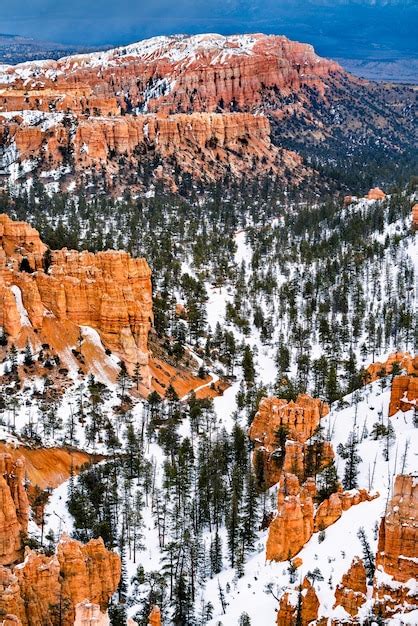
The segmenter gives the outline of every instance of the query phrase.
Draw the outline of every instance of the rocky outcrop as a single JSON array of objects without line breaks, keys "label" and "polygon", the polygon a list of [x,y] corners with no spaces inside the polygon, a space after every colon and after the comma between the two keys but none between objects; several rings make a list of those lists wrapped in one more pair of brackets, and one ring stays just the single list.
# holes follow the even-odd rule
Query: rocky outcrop
[{"label": "rocky outcrop", "polygon": [[366,571],[362,560],[355,556],[348,571],[343,575],[341,583],[337,586],[335,594],[335,603],[334,607],[339,606],[343,607],[345,611],[353,617],[357,615],[359,608],[367,601],[367,580]]},{"label": "rocky outcrop", "polygon": [[385,199],[386,195],[380,188],[377,187],[375,188],[370,189],[366,197],[369,200],[381,200]]},{"label": "rocky outcrop", "polygon": [[408,411],[416,406],[418,398],[418,377],[402,375],[400,376],[395,376],[392,382],[389,409],[389,417],[394,415],[398,411]]},{"label": "rocky outcrop", "polygon": [[378,545],[376,557],[376,570],[374,584],[374,596],[379,612],[384,618],[401,609],[406,612],[418,607],[418,597],[416,587],[416,582],[418,551],[418,476],[398,475],[395,480],[392,498],[388,505],[385,515],[380,524]]},{"label": "rocky outcrop", "polygon": [[378,493],[372,494],[368,493],[366,489],[343,491],[331,494],[329,498],[321,502],[315,514],[314,527],[315,532],[325,529],[337,521],[341,517],[342,513],[353,506],[363,502],[372,500],[380,496]]},{"label": "rocky outcrop", "polygon": [[316,490],[314,481],[309,480],[301,488],[298,479],[294,474],[283,474],[278,495],[277,512],[270,524],[266,547],[266,560],[282,561],[290,559],[299,552],[312,535],[314,530],[314,508],[313,499]]},{"label": "rocky outcrop", "polygon": [[75,617],[74,626],[109,626],[110,624],[108,613],[102,613],[99,605],[84,601],[75,606]]},{"label": "rocky outcrop", "polygon": [[[55,555],[51,557],[36,553],[27,548],[24,562],[9,570],[4,568],[0,569],[0,611],[14,615],[19,619],[24,626],[71,626],[75,623],[81,623],[82,616],[90,618],[94,624],[98,623],[105,625],[109,623],[106,614],[108,602],[115,591],[119,582],[121,566],[119,555],[106,550],[102,539],[92,540],[84,545],[64,535],[60,541]],[[100,621],[94,623],[94,616]]]},{"label": "rocky outcrop", "polygon": [[[237,179],[252,173],[279,173],[287,169],[303,174],[302,160],[296,153],[273,146],[270,137],[270,124],[266,116],[247,113],[216,113],[196,112],[189,114],[174,114],[167,116],[152,114],[137,116],[93,117],[78,119],[73,115],[70,122],[56,117],[44,125],[44,132],[38,126],[35,133],[18,118],[8,119],[8,134],[4,141],[7,152],[15,145],[19,160],[25,161],[35,158],[42,169],[66,167],[81,177],[94,171],[106,174],[107,181],[110,187],[114,179],[128,174],[133,188],[140,186],[138,176],[139,166],[146,163],[149,171],[155,179],[161,179],[175,187],[172,172],[174,167],[196,178],[211,181],[217,180],[228,172]],[[43,158],[47,153],[48,161]]]},{"label": "rocky outcrop", "polygon": [[308,579],[305,577],[301,586],[299,593],[295,592],[291,593],[285,593],[280,600],[279,608],[276,621],[277,626],[293,626],[297,623],[302,626],[306,626],[311,623],[315,623],[318,617],[319,601],[314,588]]},{"label": "rocky outcrop", "polygon": [[[151,374],[148,369],[148,335],[153,321],[151,271],[145,259],[131,257],[127,252],[107,251],[95,253],[70,251],[66,249],[52,252],[44,271],[44,254],[46,249],[35,230],[19,221],[16,227],[7,215],[0,218],[0,224],[3,228],[0,252],[0,322],[12,340],[19,342],[19,336],[23,333],[23,340],[29,338],[33,344],[47,343],[59,351],[75,347],[80,333],[80,326],[87,326],[97,330],[105,347],[113,351],[131,367],[138,363],[142,366],[144,383],[149,387]],[[23,271],[23,259],[29,271]]]},{"label": "rocky outcrop", "polygon": [[413,356],[408,352],[398,352],[391,354],[385,362],[374,362],[367,367],[366,372],[365,383],[372,382],[384,376],[388,376],[396,372],[394,372],[394,367],[404,371],[409,375],[414,375],[418,376],[418,356]]},{"label": "rocky outcrop", "polygon": [[277,504],[277,511],[270,523],[266,547],[266,560],[282,561],[290,559],[297,554],[311,537],[313,533],[323,530],[339,519],[344,511],[357,504],[377,498],[379,494],[370,495],[365,489],[335,493],[321,503],[315,513],[314,502],[316,491],[315,480],[309,477],[301,486],[296,475],[283,473],[280,482]]},{"label": "rocky outcrop", "polygon": [[[328,405],[320,400],[305,394],[300,394],[295,401],[288,401],[274,397],[263,398],[248,432],[250,438],[254,445],[253,461],[258,474],[262,467],[263,481],[267,487],[279,482],[282,471],[295,474],[302,479],[304,475],[305,453],[307,449],[306,443],[318,428],[320,421],[329,411]],[[323,441],[321,455],[325,466],[334,456],[331,444]]]},{"label": "rocky outcrop", "polygon": [[411,219],[412,223],[411,225],[413,230],[418,230],[418,204],[416,204],[412,207],[411,214]]},{"label": "rocky outcrop", "polygon": [[[199,179],[216,180],[228,174],[238,178],[249,175],[274,174],[297,182],[309,171],[301,165],[301,158],[293,152],[271,145],[269,120],[261,112],[273,110],[277,118],[303,111],[310,103],[305,91],[313,89],[324,100],[326,91],[325,80],[342,69],[335,63],[318,57],[311,46],[290,41],[284,37],[258,35],[225,37],[218,35],[157,38],[107,52],[13,67],[3,67],[0,73],[0,140],[5,149],[4,161],[6,169],[20,161],[26,161],[46,172],[63,166],[80,178],[87,176],[89,168],[96,170],[105,167],[108,186],[120,184],[129,171],[130,187],[141,186],[138,166],[147,163],[150,172],[174,186],[172,175],[173,166]],[[154,164],[161,160],[162,173]],[[291,95],[293,104],[285,103]]]},{"label": "rocky outcrop", "polygon": [[158,37],[106,52],[80,56],[76,55],[55,61],[4,67],[0,75],[1,98],[0,111],[35,110],[74,111],[108,116],[133,109],[155,112],[178,112],[228,110],[238,108],[248,111],[257,107],[275,86],[283,96],[302,91],[307,86],[324,94],[325,88],[323,79],[331,74],[343,70],[334,62],[318,57],[311,46],[291,41],[284,37],[258,34],[226,37],[214,34],[186,37]]},{"label": "rocky outcrop", "polygon": [[15,562],[22,556],[23,546],[22,542],[23,538],[27,533],[29,516],[29,504],[25,488],[24,489],[25,467],[23,459],[18,459],[12,462],[12,457],[6,453],[0,453],[0,565],[9,565]]},{"label": "rocky outcrop", "polygon": [[159,607],[155,605],[152,609],[152,610],[149,616],[149,626],[160,626],[162,625],[160,608]]}]

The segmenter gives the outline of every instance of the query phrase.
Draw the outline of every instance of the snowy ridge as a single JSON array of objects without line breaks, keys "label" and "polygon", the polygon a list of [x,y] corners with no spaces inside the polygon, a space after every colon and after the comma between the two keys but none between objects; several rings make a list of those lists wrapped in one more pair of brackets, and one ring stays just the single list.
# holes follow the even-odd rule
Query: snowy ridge
[{"label": "snowy ridge", "polygon": [[[48,79],[53,80],[69,71],[92,68],[103,68],[118,65],[130,58],[135,57],[144,62],[167,61],[176,66],[181,65],[189,65],[200,59],[207,61],[207,57],[212,55],[211,65],[227,63],[233,56],[251,56],[254,52],[254,46],[261,41],[265,41],[272,47],[276,41],[288,41],[287,37],[281,36],[259,34],[249,34],[226,36],[208,33],[190,36],[183,35],[159,36],[101,52],[89,53],[64,57],[57,61],[49,60],[27,62],[16,65],[0,65],[0,84],[11,84],[20,79],[27,85],[31,79],[36,79],[44,76]],[[306,44],[307,53],[314,54],[312,46]],[[318,62],[320,57],[315,57]]]}]

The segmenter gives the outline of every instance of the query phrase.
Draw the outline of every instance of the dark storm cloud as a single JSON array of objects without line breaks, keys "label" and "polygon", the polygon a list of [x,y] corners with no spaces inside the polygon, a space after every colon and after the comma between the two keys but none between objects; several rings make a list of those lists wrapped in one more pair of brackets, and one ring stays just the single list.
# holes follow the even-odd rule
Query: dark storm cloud
[{"label": "dark storm cloud", "polygon": [[227,34],[238,32],[261,32],[285,34],[292,38],[313,43],[321,53],[330,56],[363,56],[366,48],[369,56],[403,56],[416,53],[417,46],[414,28],[417,17],[417,0],[123,0],[0,0],[0,31],[67,43],[96,44],[104,43],[117,44],[161,34],[208,32]]}]

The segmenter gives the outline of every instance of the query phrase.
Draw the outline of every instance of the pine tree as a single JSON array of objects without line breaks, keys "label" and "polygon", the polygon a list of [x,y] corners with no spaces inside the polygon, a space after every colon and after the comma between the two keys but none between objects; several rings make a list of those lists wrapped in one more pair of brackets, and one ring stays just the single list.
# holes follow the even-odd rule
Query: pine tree
[{"label": "pine tree", "polygon": [[210,554],[211,576],[215,575],[221,572],[223,564],[222,555],[222,542],[217,528],[215,534],[211,541],[210,550]]},{"label": "pine tree", "polygon": [[358,487],[358,472],[359,474],[358,465],[361,460],[357,452],[357,440],[355,435],[352,431],[349,436],[345,449],[344,456],[343,456],[346,460],[343,482],[344,488],[350,490]]},{"label": "pine tree", "polygon": [[242,517],[242,539],[244,548],[247,553],[253,550],[257,539],[256,529],[258,525],[258,493],[256,485],[256,480],[251,468],[250,466],[246,476],[246,485]]},{"label": "pine tree", "polygon": [[143,379],[141,371],[141,367],[139,363],[140,362],[136,362],[132,379],[135,385],[135,387],[137,391],[139,390],[139,386],[142,382]]},{"label": "pine tree", "polygon": [[335,463],[334,458],[325,468],[319,475],[319,478],[317,492],[317,496],[320,502],[326,499],[328,499],[331,494],[337,492],[339,487],[339,481]]},{"label": "pine tree", "polygon": [[357,533],[359,539],[362,546],[364,558],[364,563],[370,585],[372,583],[375,571],[375,559],[374,554],[368,541],[364,528],[360,527]]},{"label": "pine tree", "polygon": [[25,347],[24,356],[24,364],[29,367],[33,365],[34,361],[33,360],[33,356],[31,351],[31,347],[29,343],[30,342],[27,342]]},{"label": "pine tree", "polygon": [[242,362],[243,374],[245,382],[249,386],[253,385],[255,381],[255,370],[252,351],[249,345],[245,345]]}]

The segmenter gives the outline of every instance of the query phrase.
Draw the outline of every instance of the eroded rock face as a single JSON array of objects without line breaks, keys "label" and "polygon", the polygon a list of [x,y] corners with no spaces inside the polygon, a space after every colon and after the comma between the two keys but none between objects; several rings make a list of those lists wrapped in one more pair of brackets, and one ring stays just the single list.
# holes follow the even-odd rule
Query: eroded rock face
[{"label": "eroded rock face", "polygon": [[98,623],[104,626],[109,623],[106,613],[109,600],[115,591],[119,582],[121,569],[119,555],[106,550],[102,539],[91,540],[85,546],[63,534],[54,557],[50,557],[34,552],[27,548],[24,562],[9,570],[2,568],[0,572],[0,610],[16,616],[24,626],[71,626],[75,623],[81,623],[82,616],[87,617],[95,624],[94,617],[100,620]]},{"label": "eroded rock face", "polygon": [[[151,167],[154,178],[168,182],[175,189],[171,176],[174,165],[195,178],[212,181],[224,176],[227,171],[237,178],[252,173],[279,172],[286,169],[304,172],[301,159],[296,153],[273,146],[270,139],[270,123],[265,116],[246,113],[197,113],[175,114],[168,116],[149,114],[138,116],[94,117],[80,119],[74,127],[54,118],[54,125],[46,124],[43,132],[37,127],[37,133],[33,135],[23,121],[15,120],[8,121],[8,142],[16,144],[20,160],[31,159],[43,151],[47,152],[55,166],[66,165],[63,154],[71,154],[71,168],[81,175],[88,170],[104,173],[110,185],[113,176],[136,169],[139,162],[162,161],[158,167]],[[27,141],[21,139],[29,135]]]},{"label": "eroded rock face", "polygon": [[[295,474],[302,479],[304,472],[304,464],[307,440],[314,434],[319,425],[320,421],[329,411],[328,405],[320,400],[305,394],[300,394],[294,402],[272,397],[263,398],[248,433],[255,447],[253,462],[256,467],[263,467],[264,482],[268,487],[279,481],[282,471]],[[322,455],[325,466],[334,456],[331,444],[324,442]],[[284,448],[279,449],[279,443],[278,431],[282,431],[282,438],[286,440]]]},{"label": "eroded rock face", "polygon": [[149,616],[149,626],[160,626],[162,625],[160,608],[158,606],[154,606]]},{"label": "eroded rock face", "polygon": [[283,561],[295,556],[310,538],[314,530],[314,510],[313,497],[315,493],[315,481],[309,481],[300,487],[298,478],[292,474],[284,474],[281,480],[281,484],[278,496],[277,512],[270,524],[266,548],[266,560]]},{"label": "eroded rock face", "polygon": [[[131,257],[127,252],[109,251],[95,253],[70,251],[65,249],[51,252],[47,272],[43,270],[45,248],[36,230],[21,222],[15,223],[3,214],[0,219],[3,234],[1,239],[0,258],[0,323],[14,342],[22,333],[36,343],[41,341],[59,349],[65,347],[56,345],[69,335],[74,335],[73,348],[79,333],[78,326],[88,326],[98,331],[104,346],[115,352],[132,367],[138,362],[143,368],[143,379],[149,387],[150,375],[148,368],[148,335],[153,321],[151,271],[145,259]],[[33,272],[21,271],[23,259],[32,268]]]},{"label": "eroded rock face", "polygon": [[85,601],[77,605],[75,611],[75,617],[74,626],[109,626],[110,623],[108,613],[102,613],[99,605]]},{"label": "eroded rock face", "polygon": [[314,527],[315,532],[325,529],[334,523],[340,518],[344,511],[359,503],[372,500],[379,496],[378,492],[374,494],[369,494],[366,489],[360,489],[358,490],[342,491],[331,494],[329,498],[321,502],[315,514]]},{"label": "eroded rock face", "polygon": [[385,515],[380,524],[378,545],[376,557],[376,570],[374,584],[374,596],[377,605],[383,617],[387,617],[401,609],[406,612],[418,607],[418,600],[416,588],[416,582],[418,551],[418,480],[417,476],[398,475],[395,480],[392,499],[389,504]]},{"label": "eroded rock face", "polygon": [[400,376],[395,376],[392,382],[389,409],[389,416],[394,415],[398,410],[407,411],[415,407],[418,399],[418,377],[402,375]]},{"label": "eroded rock face", "polygon": [[411,213],[412,227],[414,230],[418,230],[418,204],[415,204],[412,208]]},{"label": "eroded rock face", "polygon": [[[319,601],[314,588],[308,579],[305,577],[301,587],[300,600],[296,591],[291,594],[286,593],[281,597],[276,622],[277,626],[294,626],[298,617],[300,625],[306,626],[312,622],[316,623],[318,617]],[[298,610],[298,604],[300,601],[299,616],[297,616]]]},{"label": "eroded rock face", "polygon": [[394,365],[396,364],[409,375],[418,375],[418,356],[413,356],[408,352],[397,352],[392,354],[391,354],[385,362],[374,362],[367,367],[367,382],[373,382],[383,376],[387,376],[392,374]]},{"label": "eroded rock face", "polygon": [[367,601],[367,579],[366,572],[363,561],[359,558],[355,556],[348,571],[343,575],[341,583],[337,586],[335,594],[335,603],[334,607],[341,606],[353,617],[357,615],[359,608]]},{"label": "eroded rock face", "polygon": [[311,537],[313,533],[325,529],[339,519],[345,510],[356,504],[374,499],[378,494],[371,495],[364,489],[336,493],[331,495],[329,499],[323,501],[315,512],[314,501],[316,493],[316,487],[314,478],[308,478],[301,486],[296,475],[283,473],[278,494],[277,511],[270,523],[266,547],[266,560],[282,561],[290,559],[297,554]]},{"label": "eroded rock face", "polygon": [[284,37],[258,34],[226,37],[214,34],[186,37],[158,37],[106,52],[72,56],[56,61],[5,67],[0,75],[0,84],[3,88],[0,110],[15,111],[24,109],[65,111],[69,109],[86,114],[95,112],[101,115],[114,115],[122,110],[137,108],[143,112],[177,112],[228,110],[238,108],[249,111],[257,106],[273,87],[279,88],[282,94],[297,93],[307,86],[325,92],[323,78],[343,69],[334,62],[318,57],[311,46],[291,41]]},{"label": "eroded rock face", "polygon": [[[343,70],[336,63],[318,57],[311,46],[290,41],[284,37],[258,35],[225,37],[218,35],[201,35],[192,37],[161,37],[106,52],[14,67],[4,67],[0,73],[0,139],[6,150],[5,161],[6,167],[17,160],[40,159],[45,171],[63,164],[81,177],[86,168],[106,166],[109,181],[124,169],[119,162],[122,156],[132,168],[147,159],[150,163],[161,158],[165,177],[169,178],[174,164],[195,177],[213,180],[230,173],[237,177],[253,174],[275,174],[283,177],[288,171],[296,182],[308,172],[295,152],[271,146],[269,120],[259,112],[273,110],[277,118],[303,112],[310,107],[308,90],[314,90],[322,100],[326,99],[326,80]],[[285,102],[292,94],[292,104]]]},{"label": "eroded rock face", "polygon": [[24,489],[25,467],[23,459],[18,459],[12,462],[12,457],[6,453],[0,453],[0,564],[5,565],[9,565],[17,561],[22,555],[22,537],[27,534],[29,514],[29,504],[25,488]]},{"label": "eroded rock face", "polygon": [[366,197],[370,200],[381,200],[385,199],[386,195],[380,188],[377,187],[375,188],[370,189]]}]

